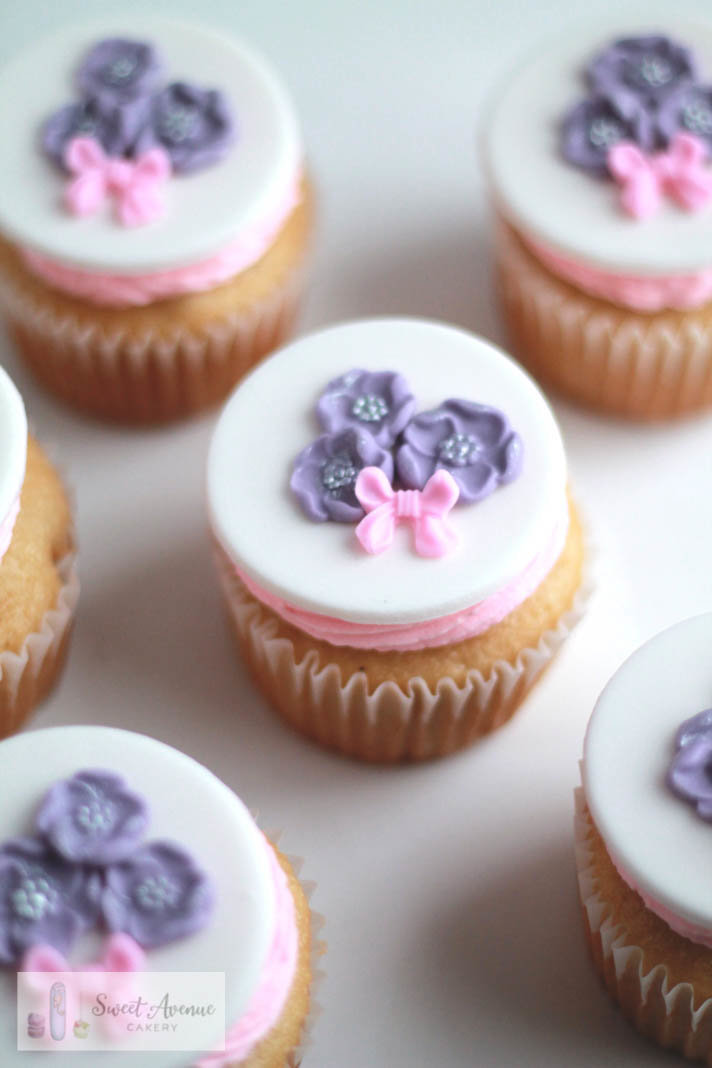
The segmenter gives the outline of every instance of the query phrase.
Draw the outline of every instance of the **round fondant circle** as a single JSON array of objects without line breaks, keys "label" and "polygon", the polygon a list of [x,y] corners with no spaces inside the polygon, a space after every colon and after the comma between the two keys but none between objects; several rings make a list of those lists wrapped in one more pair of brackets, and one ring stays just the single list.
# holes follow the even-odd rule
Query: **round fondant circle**
[{"label": "round fondant circle", "polygon": [[680,623],[653,638],[622,665],[603,691],[592,716],[585,740],[583,774],[585,794],[595,823],[616,866],[631,885],[682,920],[712,932],[712,825],[697,815],[694,805],[676,796],[666,785],[667,770],[675,753],[675,735],[681,723],[712,706],[712,612]]},{"label": "round fondant circle", "polygon": [[[106,768],[123,776],[130,788],[146,797],[151,815],[145,841],[169,839],[186,849],[213,881],[216,891],[216,907],[207,925],[198,932],[174,943],[147,951],[147,967],[154,971],[225,972],[227,1028],[242,1015],[256,986],[274,934],[275,895],[266,843],[244,805],[226,785],[193,759],[163,743],[132,732],[97,726],[68,726],[23,733],[0,743],[0,779],[3,789],[0,810],[0,841],[34,832],[33,815],[49,786],[85,768]],[[15,1001],[15,973],[0,974],[0,986],[7,1015],[0,1017],[0,1062],[7,1063],[17,1048]],[[174,1068],[176,1052],[152,1053],[148,1059],[155,1068]],[[135,1053],[116,1053],[111,1058],[121,1068],[135,1063]],[[97,950],[93,945],[89,956],[81,954],[79,962],[96,958]],[[70,953],[70,962],[78,966],[77,958]]]},{"label": "round fondant circle", "polygon": [[[235,391],[217,423],[208,461],[208,500],[214,532],[236,565],[265,590],[305,610],[354,622],[384,624],[435,619],[478,603],[515,579],[546,545],[563,510],[566,470],[562,441],[551,410],[533,381],[511,360],[491,344],[450,326],[413,319],[375,319],[334,326],[295,342],[264,362]],[[296,455],[321,433],[314,407],[329,380],[356,367],[402,372],[417,400],[417,411],[431,410],[448,398],[457,397],[497,407],[505,413],[523,441],[523,469],[518,478],[475,505],[457,504],[449,516],[460,541],[456,549],[435,560],[415,554],[409,524],[399,524],[392,547],[378,556],[368,555],[357,542],[354,524],[310,521],[302,512],[288,485]]]},{"label": "round fondant circle", "polygon": [[[100,272],[138,274],[190,265],[212,255],[236,239],[243,228],[258,224],[281,204],[301,165],[301,147],[296,117],[286,90],[268,65],[249,49],[225,34],[162,17],[132,18],[122,23],[120,18],[68,28],[29,47],[0,71],[4,99],[13,104],[0,110],[0,142],[3,146],[3,166],[0,170],[0,229],[14,241],[62,263]],[[61,203],[66,178],[39,148],[40,127],[61,106],[79,98],[75,83],[76,70],[84,55],[98,40],[112,35],[153,42],[162,60],[162,85],[179,79],[200,87],[220,89],[226,96],[236,124],[236,140],[222,160],[193,174],[173,176],[163,188],[167,208],[163,217],[144,226],[124,227],[115,220],[110,199],[93,215],[79,218],[66,212]]]},{"label": "round fondant circle", "polygon": [[696,272],[712,266],[712,204],[696,212],[686,212],[666,196],[657,215],[641,221],[626,215],[619,205],[619,188],[614,181],[597,178],[565,161],[559,150],[559,133],[565,112],[588,93],[584,72],[592,57],[617,38],[663,32],[692,49],[697,57],[703,83],[712,83],[712,22],[702,26],[669,16],[652,26],[631,26],[619,17],[579,26],[537,48],[537,54],[511,74],[492,96],[483,139],[484,160],[498,205],[509,220],[525,234],[577,260],[614,272],[641,275],[676,275]]},{"label": "round fondant circle", "polygon": [[4,521],[15,504],[21,491],[25,475],[28,430],[24,406],[20,395],[6,371],[0,366],[0,524]]}]

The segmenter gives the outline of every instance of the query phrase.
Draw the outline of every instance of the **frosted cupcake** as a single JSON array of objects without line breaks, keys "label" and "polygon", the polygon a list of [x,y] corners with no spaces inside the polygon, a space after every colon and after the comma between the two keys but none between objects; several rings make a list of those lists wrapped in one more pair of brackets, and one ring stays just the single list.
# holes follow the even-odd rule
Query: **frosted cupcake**
[{"label": "frosted cupcake", "polygon": [[621,1010],[641,1031],[664,1046],[709,1063],[712,1058],[712,911],[709,890],[712,873],[712,709],[712,670],[708,657],[712,634],[712,613],[682,622],[652,639],[624,663],[601,695],[590,722],[584,750],[583,789],[577,796],[576,837],[581,901],[594,964]]},{"label": "frosted cupcake", "polygon": [[60,478],[35,440],[29,437],[23,401],[4,369],[0,369],[0,738],[17,729],[56,682],[62,668],[79,591],[75,567],[73,527],[70,506]]},{"label": "frosted cupcake", "polygon": [[302,143],[291,101],[277,77],[257,55],[224,35],[166,19],[133,17],[123,24],[75,26],[33,45],[0,71],[0,86],[14,108],[0,120],[5,155],[18,163],[5,169],[0,182],[0,297],[12,339],[38,378],[63,400],[96,416],[128,422],[152,423],[182,417],[220,401],[244,372],[287,335],[295,315],[311,221],[311,195],[303,175]]},{"label": "frosted cupcake", "polygon": [[[24,734],[0,744],[0,769],[5,790],[0,822],[0,1047],[4,1064],[15,1058],[18,995],[24,1020],[49,1008],[49,1027],[20,1035],[20,1049],[61,1049],[70,1066],[86,1064],[87,1051],[109,1051],[118,1068],[144,1058],[157,1068],[196,1065],[203,1068],[284,1068],[299,1043],[311,995],[310,914],[304,893],[288,861],[271,846],[235,794],[196,761],[143,735],[100,727],[66,727]],[[189,972],[195,977],[188,995],[171,993],[170,982],[162,980],[172,1002],[211,1003],[215,1009],[196,1033],[209,1052],[195,1053],[196,1045],[181,1045],[181,1028],[171,1049],[152,1041],[159,1028],[136,1027],[146,1016],[111,1017],[100,1008],[122,999],[151,1001],[149,972]],[[56,982],[63,984],[62,1020],[55,1020],[45,994]],[[225,975],[217,987],[203,985],[200,973]]]},{"label": "frosted cupcake", "polygon": [[611,20],[572,30],[543,49],[509,78],[493,101],[485,130],[484,155],[498,216],[496,254],[503,307],[515,354],[546,384],[591,407],[639,419],[668,418],[712,406],[712,28],[677,21],[640,28]]},{"label": "frosted cupcake", "polygon": [[300,340],[273,356],[236,390],[218,421],[208,463],[208,499],[223,586],[236,634],[258,684],[282,716],[298,730],[325,745],[367,760],[392,761],[440,756],[460,748],[508,720],[551,659],[577,616],[583,557],[581,528],[568,498],[564,449],[552,413],[534,384],[505,355],[479,339],[443,325],[415,320],[384,319],[344,324]]}]

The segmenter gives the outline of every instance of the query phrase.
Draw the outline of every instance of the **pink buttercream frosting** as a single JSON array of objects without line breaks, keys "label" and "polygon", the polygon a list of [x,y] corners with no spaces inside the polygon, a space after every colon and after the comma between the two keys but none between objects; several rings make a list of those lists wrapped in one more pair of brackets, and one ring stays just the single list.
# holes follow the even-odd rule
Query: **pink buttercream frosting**
[{"label": "pink buttercream frosting", "polygon": [[712,299],[712,267],[693,274],[639,276],[631,274],[616,273],[575,260],[522,234],[525,243],[539,260],[555,274],[589,294],[635,310],[653,312],[668,309],[686,309],[698,307]]},{"label": "pink buttercream frosting", "polygon": [[261,1040],[276,1024],[285,1006],[294,977],[298,960],[299,940],[295,906],[286,875],[279,863],[274,849],[266,842],[275,889],[276,924],[272,943],[260,976],[260,981],[245,1011],[226,1036],[225,1049],[205,1056],[196,1062],[196,1068],[223,1068],[246,1059]]},{"label": "pink buttercream frosting", "polygon": [[10,546],[14,528],[20,509],[20,496],[18,495],[6,517],[0,523],[0,562]]},{"label": "pink buttercream frosting", "polygon": [[288,217],[300,201],[302,175],[299,171],[269,212],[250,226],[244,228],[230,244],[206,260],[188,266],[145,274],[112,274],[90,271],[56,261],[28,248],[19,249],[24,261],[31,272],[53,287],[68,294],[99,305],[118,307],[142,306],[166,298],[208,290],[221,284],[259,260],[273,242]]},{"label": "pink buttercream frosting", "polygon": [[657,915],[676,933],[696,943],[712,948],[712,930],[698,926],[682,918],[673,911],[659,902],[642,888],[633,877],[629,874],[612,853],[608,850],[611,859],[618,873],[626,884],[640,896],[646,907]]},{"label": "pink buttercream frosting", "polygon": [[357,623],[310,612],[293,605],[263,589],[240,569],[235,570],[250,593],[288,622],[314,638],[334,645],[379,651],[411,651],[454,643],[479,635],[503,619],[534,592],[549,572],[562,552],[566,539],[569,523],[568,501],[546,545],[517,577],[500,590],[471,607],[443,617],[410,623],[388,625]]}]

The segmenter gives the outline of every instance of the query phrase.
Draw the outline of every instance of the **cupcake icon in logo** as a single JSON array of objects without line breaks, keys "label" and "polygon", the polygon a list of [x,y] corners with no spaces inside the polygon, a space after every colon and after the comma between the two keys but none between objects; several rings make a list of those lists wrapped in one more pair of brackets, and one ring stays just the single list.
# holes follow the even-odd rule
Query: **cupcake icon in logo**
[{"label": "cupcake icon in logo", "polygon": [[45,1017],[39,1013],[29,1013],[27,1021],[27,1033],[29,1038],[38,1039],[44,1037],[45,1031]]},{"label": "cupcake icon in logo", "polygon": [[63,982],[55,982],[50,989],[49,997],[50,1007],[50,1033],[52,1038],[56,1041],[60,1041],[64,1039],[66,1031],[66,988]]},{"label": "cupcake icon in logo", "polygon": [[73,1032],[76,1039],[86,1039],[89,1034],[89,1024],[85,1021],[80,1019],[74,1022]]}]

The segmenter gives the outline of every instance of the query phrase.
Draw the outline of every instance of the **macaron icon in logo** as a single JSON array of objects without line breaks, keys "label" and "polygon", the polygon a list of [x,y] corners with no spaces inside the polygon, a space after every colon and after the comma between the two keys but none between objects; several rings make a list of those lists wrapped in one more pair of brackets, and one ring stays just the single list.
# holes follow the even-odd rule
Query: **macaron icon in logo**
[{"label": "macaron icon in logo", "polygon": [[44,1037],[45,1031],[45,1018],[42,1014],[32,1012],[28,1014],[27,1023],[27,1033],[29,1038],[38,1039]]},{"label": "macaron icon in logo", "polygon": [[60,1041],[64,1039],[66,1031],[66,988],[64,982],[54,982],[51,987],[49,993],[50,1011],[50,1033],[52,1038],[56,1041]]}]

